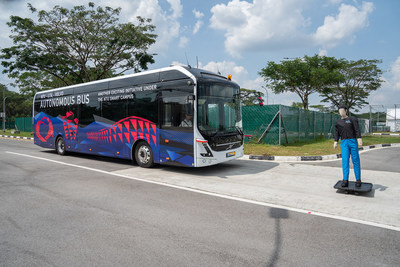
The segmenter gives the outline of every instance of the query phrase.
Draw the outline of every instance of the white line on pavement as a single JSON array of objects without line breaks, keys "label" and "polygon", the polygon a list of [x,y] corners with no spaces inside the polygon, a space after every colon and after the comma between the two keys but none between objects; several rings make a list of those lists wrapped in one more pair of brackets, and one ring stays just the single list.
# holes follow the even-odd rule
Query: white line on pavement
[{"label": "white line on pavement", "polygon": [[400,231],[400,227],[399,227],[366,221],[350,218],[328,214],[300,209],[284,206],[257,201],[231,196],[200,190],[181,186],[173,185],[161,182],[153,181],[140,178],[115,173],[98,169],[92,168],[74,164],[63,162],[41,157],[18,153],[14,152],[6,151],[7,153],[19,156],[27,157],[59,164],[87,170],[101,173],[119,177],[143,182],[159,185],[182,190],[213,196],[231,200],[239,201],[252,204],[275,208],[282,209],[295,212],[329,218],[361,224],[383,228],[396,231]]}]

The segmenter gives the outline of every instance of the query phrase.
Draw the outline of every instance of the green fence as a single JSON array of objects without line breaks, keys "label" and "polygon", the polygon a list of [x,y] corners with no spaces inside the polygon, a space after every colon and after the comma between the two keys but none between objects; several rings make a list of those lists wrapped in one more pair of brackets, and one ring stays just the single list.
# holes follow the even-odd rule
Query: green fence
[{"label": "green fence", "polygon": [[[245,135],[249,135],[258,142],[262,143],[275,145],[305,141],[310,141],[317,138],[333,138],[334,132],[334,125],[336,121],[341,116],[334,114],[311,111],[280,105],[274,105],[258,106],[246,106],[242,107],[243,123],[243,127]],[[363,134],[368,133],[368,123],[364,120],[359,119],[360,129]]]},{"label": "green fence", "polygon": [[16,118],[15,122],[15,126],[17,130],[27,132],[32,132],[32,117],[23,117],[19,118]]},{"label": "green fence", "polygon": [[[18,118],[6,118],[5,125],[5,129],[14,129],[25,132],[32,132],[32,117],[22,117]],[[3,122],[1,118],[0,120],[0,125],[1,129],[3,126]]]},{"label": "green fence", "polygon": [[[6,118],[5,123],[5,129],[15,129],[15,118]],[[2,130],[3,128],[3,118],[1,118],[0,121],[0,126]]]}]

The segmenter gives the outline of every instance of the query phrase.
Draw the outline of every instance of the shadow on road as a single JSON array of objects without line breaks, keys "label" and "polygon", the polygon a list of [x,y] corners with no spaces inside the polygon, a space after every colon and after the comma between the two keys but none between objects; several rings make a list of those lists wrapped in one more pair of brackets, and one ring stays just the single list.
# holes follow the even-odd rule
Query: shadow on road
[{"label": "shadow on road", "polygon": [[284,209],[272,208],[271,207],[269,216],[274,219],[275,219],[275,232],[274,249],[273,253],[267,265],[269,267],[271,267],[276,266],[279,260],[282,244],[281,218],[282,219],[287,219],[289,218],[289,214],[287,210]]},{"label": "shadow on road", "polygon": [[[222,163],[215,165],[197,168],[183,167],[177,167],[165,165],[157,165],[153,168],[167,172],[176,173],[181,173],[186,175],[201,176],[216,176],[225,180],[228,176],[243,175],[247,175],[256,174],[273,168],[279,165],[279,163],[242,160],[233,160],[233,161]],[[106,163],[111,163],[116,165],[122,169],[130,168],[134,167],[141,168],[130,160],[106,157],[95,155],[86,154],[71,152],[66,155],[61,157],[68,157],[70,156],[74,158],[84,159],[90,161],[100,161]],[[53,150],[42,150],[41,152],[58,155],[57,153]]]},{"label": "shadow on road", "polygon": [[186,175],[203,176],[216,176],[223,179],[227,179],[228,176],[243,175],[249,175],[250,179],[252,174],[256,174],[264,171],[269,170],[279,165],[278,163],[261,162],[251,161],[237,160],[233,160],[233,161],[205,167],[197,168],[176,167],[166,166],[158,166],[164,170],[162,171],[168,172],[181,173]]}]

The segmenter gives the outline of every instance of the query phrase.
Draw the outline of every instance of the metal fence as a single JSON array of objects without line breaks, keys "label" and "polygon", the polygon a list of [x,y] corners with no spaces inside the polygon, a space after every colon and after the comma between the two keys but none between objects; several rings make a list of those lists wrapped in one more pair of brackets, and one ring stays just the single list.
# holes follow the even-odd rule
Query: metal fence
[{"label": "metal fence", "polygon": [[[278,145],[313,140],[317,138],[333,138],[334,132],[334,125],[336,121],[340,116],[335,114],[318,112],[312,111],[280,105],[275,105],[255,106],[245,106],[242,108],[243,120],[243,127],[245,135],[254,139],[259,143]],[[368,120],[359,119],[360,130],[364,134],[369,132],[369,125]]]},{"label": "metal fence", "polygon": [[[5,129],[13,129],[25,132],[32,132],[32,117],[22,117],[18,118],[6,118],[5,123]],[[0,124],[1,127],[3,127],[3,123],[2,118]]]},{"label": "metal fence", "polygon": [[32,132],[32,117],[23,117],[19,118],[16,118],[15,121],[15,128],[20,131],[28,132]]},{"label": "metal fence", "polygon": [[392,105],[369,105],[370,111],[370,119],[373,121],[372,126],[372,131],[396,132],[400,132],[400,104],[396,104]]}]

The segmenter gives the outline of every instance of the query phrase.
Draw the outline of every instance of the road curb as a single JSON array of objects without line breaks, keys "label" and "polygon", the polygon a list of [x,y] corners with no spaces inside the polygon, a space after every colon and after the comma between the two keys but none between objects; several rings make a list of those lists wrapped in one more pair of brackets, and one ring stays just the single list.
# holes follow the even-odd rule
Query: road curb
[{"label": "road curb", "polygon": [[32,137],[28,137],[14,136],[4,135],[0,135],[0,137],[12,138],[17,139],[33,140],[35,139]]},{"label": "road curb", "polygon": [[[247,157],[251,160],[257,160],[278,161],[319,161],[330,160],[339,159],[343,156],[340,154],[330,154],[332,155],[314,156],[276,156],[254,155],[250,155]],[[380,144],[361,147],[360,146],[359,151],[367,151],[375,148],[392,147],[400,147],[400,143],[395,143],[391,144]]]},{"label": "road curb", "polygon": [[400,136],[400,134],[386,133],[373,133],[373,135],[377,135],[388,136]]}]

